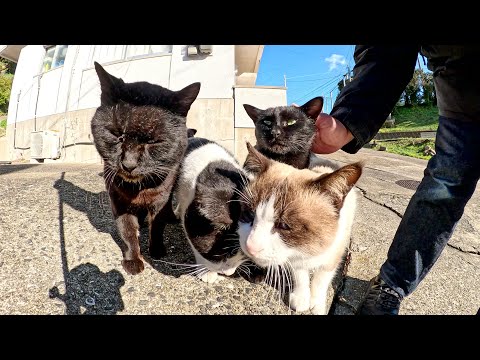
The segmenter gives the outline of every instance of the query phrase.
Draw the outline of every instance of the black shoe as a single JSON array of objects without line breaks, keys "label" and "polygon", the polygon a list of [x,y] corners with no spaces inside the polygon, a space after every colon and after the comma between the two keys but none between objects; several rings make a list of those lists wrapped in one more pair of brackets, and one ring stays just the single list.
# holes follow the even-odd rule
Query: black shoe
[{"label": "black shoe", "polygon": [[379,275],[371,279],[368,290],[362,303],[357,311],[357,315],[398,315],[400,304],[402,297],[394,290],[387,285]]}]

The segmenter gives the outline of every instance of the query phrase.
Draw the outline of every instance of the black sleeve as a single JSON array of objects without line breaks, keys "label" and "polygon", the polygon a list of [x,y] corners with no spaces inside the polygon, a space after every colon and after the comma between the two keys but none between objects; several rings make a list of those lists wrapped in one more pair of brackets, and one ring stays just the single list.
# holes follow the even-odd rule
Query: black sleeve
[{"label": "black sleeve", "polygon": [[393,108],[413,75],[420,46],[415,45],[399,46],[375,46],[357,45],[354,54],[355,65],[353,71],[353,80],[345,86],[337,97],[330,115],[342,122],[355,138],[341,149],[349,153],[355,153],[375,136]]}]

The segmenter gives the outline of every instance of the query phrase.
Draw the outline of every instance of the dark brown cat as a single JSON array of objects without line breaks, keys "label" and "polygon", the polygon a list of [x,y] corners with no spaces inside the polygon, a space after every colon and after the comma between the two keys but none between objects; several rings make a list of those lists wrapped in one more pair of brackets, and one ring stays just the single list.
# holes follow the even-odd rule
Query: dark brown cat
[{"label": "dark brown cat", "polygon": [[146,82],[138,82],[128,83],[107,73],[100,64],[95,62],[95,68],[101,84],[101,104],[92,118],[91,128],[96,148],[104,162],[104,178],[119,233],[127,247],[122,264],[128,274],[137,274],[145,269],[139,246],[139,220],[146,216],[149,224],[149,253],[154,259],[163,256],[166,252],[163,242],[163,233],[167,218],[172,217],[171,206],[165,206],[168,202],[178,169],[187,147],[187,137],[186,116],[200,89],[200,83],[194,83],[179,91],[174,91]]}]

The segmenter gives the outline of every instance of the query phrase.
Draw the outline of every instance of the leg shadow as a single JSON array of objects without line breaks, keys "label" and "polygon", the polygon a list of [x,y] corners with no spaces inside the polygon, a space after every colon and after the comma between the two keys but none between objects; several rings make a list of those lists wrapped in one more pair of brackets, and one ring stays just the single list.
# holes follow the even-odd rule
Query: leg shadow
[{"label": "leg shadow", "polygon": [[[112,238],[122,251],[123,254],[126,249],[126,246],[118,234],[117,227],[112,214],[109,196],[106,190],[98,193],[91,192],[84,189],[71,182],[64,179],[64,172],[62,175],[54,184],[54,188],[59,192],[60,206],[61,211],[63,211],[63,204],[67,204],[71,207],[86,214],[90,222],[95,229],[100,232],[110,234]],[[164,232],[164,241],[167,251],[166,256],[160,260],[155,260],[149,255],[148,246],[148,223],[142,219],[138,219],[141,225],[140,232],[140,243],[141,253],[145,261],[151,265],[155,270],[167,275],[178,277],[189,271],[187,267],[178,264],[195,264],[194,256],[186,239],[180,223],[175,219],[168,217],[168,222]],[[103,172],[97,175],[101,177],[103,183]],[[61,224],[63,227],[63,214]]]},{"label": "leg shadow", "polygon": [[89,263],[82,264],[69,271],[68,266],[67,253],[65,243],[64,220],[64,204],[69,198],[64,191],[69,186],[65,186],[66,181],[64,179],[65,173],[63,172],[60,179],[55,183],[56,187],[59,191],[59,225],[60,245],[62,264],[62,268],[65,286],[65,293],[61,294],[57,286],[49,289],[49,298],[57,298],[64,302],[66,306],[66,314],[70,315],[85,314],[115,314],[125,308],[120,293],[120,287],[124,285],[125,281],[121,273],[116,270],[112,270],[106,273],[101,272],[96,265]]},{"label": "leg shadow", "polygon": [[78,266],[69,271],[67,269],[65,277],[65,293],[61,295],[57,285],[49,290],[49,297],[59,299],[66,304],[66,315],[78,315],[82,314],[89,315],[113,315],[120,311],[124,310],[124,304],[120,292],[120,288],[126,283],[120,271],[112,270],[106,273],[102,272],[96,265],[90,263],[86,263]]}]

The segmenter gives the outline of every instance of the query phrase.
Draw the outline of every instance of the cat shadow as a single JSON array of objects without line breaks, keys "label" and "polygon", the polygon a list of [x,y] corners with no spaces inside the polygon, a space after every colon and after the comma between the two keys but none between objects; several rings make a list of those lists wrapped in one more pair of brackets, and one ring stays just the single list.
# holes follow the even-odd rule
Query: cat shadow
[{"label": "cat shadow", "polygon": [[[122,251],[122,254],[126,250],[126,246],[119,236],[115,222],[111,211],[110,200],[107,191],[103,191],[96,193],[86,190],[79,186],[65,179],[63,174],[55,183],[53,187],[58,191],[61,204],[67,204],[71,207],[86,214],[91,225],[99,232],[109,234]],[[170,276],[179,277],[193,270],[193,267],[184,265],[194,265],[195,261],[193,253],[184,234],[183,230],[179,222],[170,220],[165,229],[164,234],[164,243],[167,250],[167,254],[159,260],[155,260],[149,255],[148,246],[148,225],[145,220],[141,223],[140,234],[140,245],[141,253],[145,261],[151,265],[155,270]],[[103,182],[103,173],[97,173],[101,177]]]},{"label": "cat shadow", "polygon": [[96,265],[89,263],[84,263],[70,270],[66,269],[66,273],[64,277],[65,292],[60,295],[60,289],[56,285],[49,290],[49,298],[53,299],[57,298],[65,303],[67,315],[113,315],[120,311],[124,310],[124,304],[121,296],[120,289],[125,283],[125,279],[120,272],[114,269],[104,273]]},{"label": "cat shadow", "polygon": [[70,270],[68,265],[67,252],[65,244],[64,217],[64,204],[69,203],[67,194],[68,186],[64,180],[65,172],[62,172],[60,179],[56,182],[54,186],[59,192],[59,210],[58,214],[59,226],[60,250],[65,290],[63,294],[61,294],[57,284],[49,290],[49,298],[54,299],[58,299],[64,302],[66,307],[65,313],[68,315],[91,314],[112,315],[124,309],[124,304],[121,296],[120,289],[125,283],[125,279],[120,272],[114,269],[105,273],[100,270],[97,266],[91,263],[87,263],[81,264]]}]

